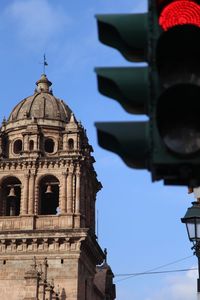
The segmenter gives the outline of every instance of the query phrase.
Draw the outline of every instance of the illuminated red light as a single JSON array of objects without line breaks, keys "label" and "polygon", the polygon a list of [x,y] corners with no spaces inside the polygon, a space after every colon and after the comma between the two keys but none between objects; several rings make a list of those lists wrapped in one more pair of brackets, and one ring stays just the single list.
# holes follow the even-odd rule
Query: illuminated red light
[{"label": "illuminated red light", "polygon": [[165,6],[160,15],[159,19],[159,23],[160,25],[165,31],[175,26],[188,24],[193,25],[200,27],[200,5],[190,0],[177,0]]}]

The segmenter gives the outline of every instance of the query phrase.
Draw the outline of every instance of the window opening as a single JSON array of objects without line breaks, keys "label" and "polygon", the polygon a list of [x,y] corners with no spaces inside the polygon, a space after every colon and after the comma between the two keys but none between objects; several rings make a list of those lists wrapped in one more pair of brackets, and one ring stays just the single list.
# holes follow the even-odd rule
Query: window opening
[{"label": "window opening", "polygon": [[29,143],[29,150],[32,151],[34,150],[34,141],[32,139]]},{"label": "window opening", "polygon": [[73,139],[69,139],[68,142],[68,144],[69,150],[73,150],[74,148],[74,140]]},{"label": "window opening", "polygon": [[1,202],[2,200],[1,207],[1,215],[6,216],[19,216],[20,214],[21,191],[21,182],[15,177],[9,177],[5,179],[2,184],[1,195]]},{"label": "window opening", "polygon": [[40,185],[40,214],[43,215],[56,215],[57,213],[57,209],[59,205],[59,183],[56,177],[49,175],[50,176],[46,176],[41,180]]},{"label": "window opening", "polygon": [[55,144],[53,140],[53,139],[48,138],[45,140],[44,147],[45,152],[49,153],[53,153],[54,151]]},{"label": "window opening", "polygon": [[13,151],[15,154],[19,154],[22,150],[22,140],[19,139],[14,142]]}]

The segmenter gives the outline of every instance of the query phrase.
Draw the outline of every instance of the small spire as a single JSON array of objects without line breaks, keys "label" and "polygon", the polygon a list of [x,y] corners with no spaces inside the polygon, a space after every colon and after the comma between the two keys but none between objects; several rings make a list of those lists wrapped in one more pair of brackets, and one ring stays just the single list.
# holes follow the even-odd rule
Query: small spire
[{"label": "small spire", "polygon": [[48,66],[48,63],[47,62],[45,52],[43,56],[43,61],[38,63],[42,65],[43,74],[46,74],[46,66]]},{"label": "small spire", "polygon": [[45,54],[44,53],[43,60],[43,73],[46,74],[45,71],[45,67],[48,66],[48,63],[47,63]]},{"label": "small spire", "polygon": [[75,123],[75,117],[73,112],[72,111],[70,118],[70,123]]}]

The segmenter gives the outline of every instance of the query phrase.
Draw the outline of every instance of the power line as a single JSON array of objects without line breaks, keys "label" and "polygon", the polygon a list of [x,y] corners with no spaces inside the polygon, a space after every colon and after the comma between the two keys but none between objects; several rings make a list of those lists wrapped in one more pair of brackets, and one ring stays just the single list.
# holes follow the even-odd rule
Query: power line
[{"label": "power line", "polygon": [[132,273],[128,274],[115,274],[115,277],[130,276],[135,276],[146,275],[159,274],[166,273],[181,272],[190,271],[197,270],[197,268],[189,268],[185,269],[178,269],[172,270],[160,271],[148,272],[134,273],[130,274]]},{"label": "power line", "polygon": [[[120,279],[115,282],[119,282],[127,280],[133,277],[138,276],[137,274],[143,274],[150,273],[159,269],[166,267],[170,265],[176,264],[177,263],[188,259],[194,256],[192,255],[185,257],[171,262],[166,264],[164,264],[160,266],[153,268],[143,272],[137,273],[133,273],[133,275],[131,274],[132,275],[127,275],[127,277],[125,278]],[[125,274],[124,276],[126,276]]]}]

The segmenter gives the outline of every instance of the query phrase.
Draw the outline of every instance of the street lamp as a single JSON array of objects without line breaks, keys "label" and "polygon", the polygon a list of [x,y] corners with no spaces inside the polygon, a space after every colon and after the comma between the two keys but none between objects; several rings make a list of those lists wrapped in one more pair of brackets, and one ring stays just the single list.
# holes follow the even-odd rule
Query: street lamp
[{"label": "street lamp", "polygon": [[181,219],[182,223],[185,223],[186,225],[188,236],[190,241],[193,242],[193,246],[192,249],[194,249],[194,254],[197,256],[198,260],[198,269],[199,277],[197,280],[197,291],[199,299],[200,299],[200,198],[198,198],[197,201],[193,202],[192,203],[192,207],[188,208],[188,209],[184,217],[184,218]]}]

